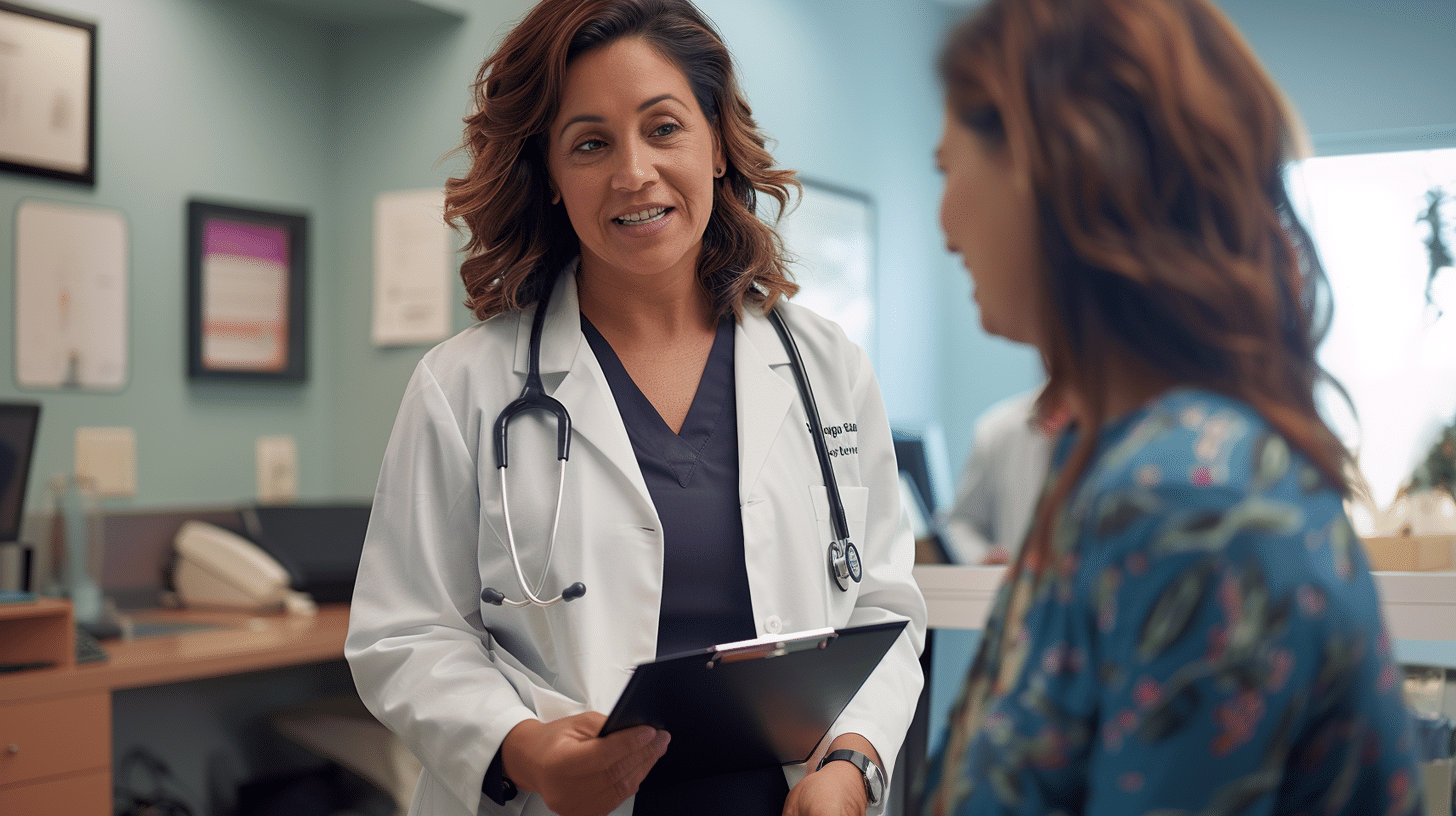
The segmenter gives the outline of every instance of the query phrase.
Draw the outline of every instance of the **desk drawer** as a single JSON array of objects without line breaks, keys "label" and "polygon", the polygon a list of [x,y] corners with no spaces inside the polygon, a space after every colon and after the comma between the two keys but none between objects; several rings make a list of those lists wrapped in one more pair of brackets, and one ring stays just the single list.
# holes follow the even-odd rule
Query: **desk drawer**
[{"label": "desk drawer", "polygon": [[30,816],[105,816],[112,813],[113,800],[110,774],[106,770],[29,784],[0,787],[0,813]]},{"label": "desk drawer", "polygon": [[[11,704],[0,706],[0,786],[33,781],[52,776],[100,769],[110,771],[111,725],[110,695],[104,691]],[[8,797],[8,791],[0,791],[0,797]]]}]

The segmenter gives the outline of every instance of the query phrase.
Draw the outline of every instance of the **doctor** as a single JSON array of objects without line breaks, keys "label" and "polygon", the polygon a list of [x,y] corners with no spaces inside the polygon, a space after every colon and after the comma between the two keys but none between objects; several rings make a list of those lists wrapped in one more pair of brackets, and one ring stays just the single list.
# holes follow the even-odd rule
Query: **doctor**
[{"label": "doctor", "polygon": [[[898,502],[897,469],[882,399],[866,355],[835,324],[786,301],[795,291],[778,236],[753,213],[760,194],[785,205],[793,172],[775,168],[737,85],[729,53],[709,22],[686,0],[543,0],[513,29],[479,71],[464,147],[471,169],[447,185],[447,216],[470,230],[462,277],[478,323],[428,352],[405,391],[383,464],[356,586],[346,651],[360,695],[375,715],[404,740],[423,765],[412,814],[860,814],[884,811],[886,784],[919,695],[926,607],[911,575],[913,543]],[[596,734],[636,665],[664,655],[757,636],[898,620],[910,623],[806,764],[634,794],[672,736],[643,726],[599,739]],[[857,558],[830,559],[831,505],[810,425],[816,413]],[[819,410],[806,412],[789,349],[766,314],[783,317]],[[506,410],[521,395],[561,410]]]}]

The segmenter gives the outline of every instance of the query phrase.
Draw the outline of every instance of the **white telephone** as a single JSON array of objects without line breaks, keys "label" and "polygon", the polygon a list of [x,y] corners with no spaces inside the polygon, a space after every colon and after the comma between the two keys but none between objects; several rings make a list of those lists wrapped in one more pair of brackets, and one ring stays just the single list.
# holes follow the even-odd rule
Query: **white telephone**
[{"label": "white telephone", "polygon": [[252,542],[230,531],[203,521],[189,520],[179,529],[174,542],[178,557],[173,577],[174,587],[183,604],[189,607],[263,612],[283,609],[296,613],[311,613],[316,609],[308,594],[290,590],[290,575],[275,559]]}]

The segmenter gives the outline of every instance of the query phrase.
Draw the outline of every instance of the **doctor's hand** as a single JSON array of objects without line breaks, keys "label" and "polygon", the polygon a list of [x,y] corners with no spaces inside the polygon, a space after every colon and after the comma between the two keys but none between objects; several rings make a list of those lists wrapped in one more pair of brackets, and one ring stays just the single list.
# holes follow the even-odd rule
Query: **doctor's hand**
[{"label": "doctor's hand", "polygon": [[603,737],[597,736],[606,718],[600,712],[586,712],[545,723],[535,720],[523,720],[508,733],[501,747],[502,771],[520,791],[539,793],[551,811],[562,816],[598,816],[609,813],[637,791],[638,785],[667,748],[670,735],[647,726],[638,726]]},{"label": "doctor's hand", "polygon": [[[858,767],[847,761],[833,761],[806,775],[790,791],[783,810],[783,816],[865,816],[868,806],[864,776]],[[837,749],[849,749],[865,754],[877,765],[882,767],[878,753],[870,742],[857,732],[839,735],[822,753],[816,753],[811,761],[817,762],[819,757]]]},{"label": "doctor's hand", "polygon": [[791,789],[783,811],[783,816],[865,816],[868,804],[864,786],[864,777],[855,765],[842,761],[827,763],[823,768],[807,775]]}]

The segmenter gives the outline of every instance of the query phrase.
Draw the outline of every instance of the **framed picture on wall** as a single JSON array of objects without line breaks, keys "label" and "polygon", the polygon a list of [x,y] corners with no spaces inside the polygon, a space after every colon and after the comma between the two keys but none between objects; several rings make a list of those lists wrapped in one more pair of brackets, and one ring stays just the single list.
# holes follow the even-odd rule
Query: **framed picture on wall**
[{"label": "framed picture on wall", "polygon": [[193,379],[300,381],[306,380],[307,328],[307,215],[300,213],[268,211],[194,200],[188,202],[187,301],[188,325],[188,376]]},{"label": "framed picture on wall", "polygon": [[778,226],[787,250],[797,258],[793,271],[800,290],[793,300],[839,323],[849,337],[873,356],[874,352],[875,284],[873,262],[875,221],[872,200],[863,194],[800,176],[802,195],[797,206],[786,214]]},{"label": "framed picture on wall", "polygon": [[95,151],[96,133],[96,24],[0,1],[0,171],[46,177],[94,186],[96,179]]}]

